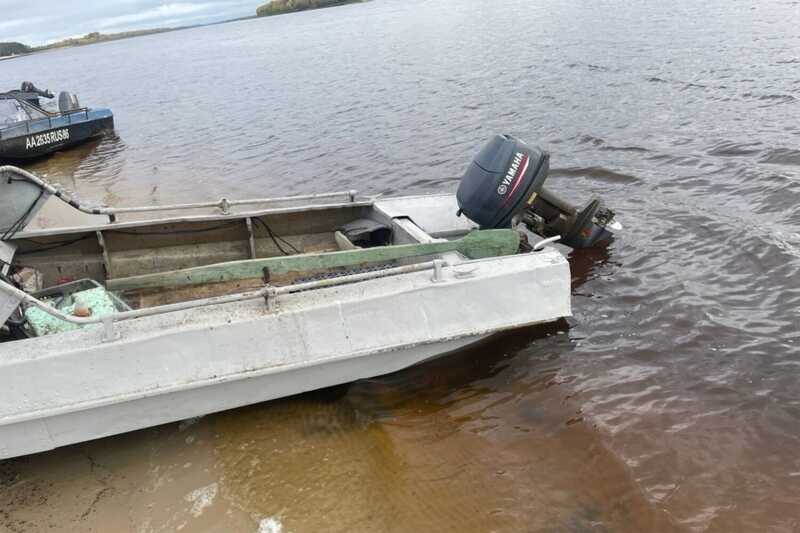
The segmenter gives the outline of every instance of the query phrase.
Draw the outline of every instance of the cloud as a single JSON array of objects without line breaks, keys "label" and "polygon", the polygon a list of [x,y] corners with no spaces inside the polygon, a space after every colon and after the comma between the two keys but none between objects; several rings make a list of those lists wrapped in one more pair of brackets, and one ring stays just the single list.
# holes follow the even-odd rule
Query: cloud
[{"label": "cloud", "polygon": [[147,24],[157,21],[163,21],[167,19],[175,19],[179,20],[186,15],[193,15],[203,11],[207,11],[216,6],[216,3],[168,3],[147,10],[124,15],[120,15],[101,19],[98,23],[98,28],[102,29],[117,28],[124,26],[130,26],[136,24]]},{"label": "cloud", "polygon": [[0,22],[0,32],[5,32],[16,28],[28,26],[32,26],[40,23],[44,20],[47,20],[42,17],[33,17],[29,18],[5,21]]},{"label": "cloud", "polygon": [[255,14],[255,8],[266,0],[82,0],[69,2],[62,0],[0,0],[0,42],[10,40],[18,41],[31,45],[37,45],[95,31],[110,32],[212,22]]}]

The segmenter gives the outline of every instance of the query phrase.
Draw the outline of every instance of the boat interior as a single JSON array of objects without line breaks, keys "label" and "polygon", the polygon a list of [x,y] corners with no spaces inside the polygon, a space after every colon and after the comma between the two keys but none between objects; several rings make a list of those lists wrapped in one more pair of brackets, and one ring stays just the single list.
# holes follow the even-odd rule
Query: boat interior
[{"label": "boat interior", "polygon": [[[35,219],[11,236],[8,231],[0,243],[2,281],[25,289],[28,294],[66,314],[87,317],[161,307],[183,302],[202,302],[221,296],[235,295],[261,288],[302,286],[321,280],[342,279],[367,272],[377,273],[406,265],[420,264],[444,255],[427,246],[459,241],[476,227],[470,221],[455,216],[457,209],[453,195],[388,200],[375,202],[349,192],[318,196],[307,202],[290,199],[256,210],[210,214],[158,213],[158,219],[123,221],[116,217],[96,216],[106,223],[55,230],[37,229]],[[47,315],[41,308],[22,304],[9,318],[0,335],[7,340],[55,333],[80,327]],[[473,253],[477,256],[517,252],[518,240],[504,249]],[[441,252],[468,257],[473,252],[452,248]],[[412,216],[426,221],[433,234],[417,224]]]},{"label": "boat interior", "polygon": [[[557,240],[573,248],[587,248],[610,239],[621,226],[614,222],[614,213],[595,198],[580,209],[543,187],[549,168],[549,153],[505,134],[492,138],[468,167],[455,195],[432,195],[387,199],[361,198],[354,191],[284,198],[120,208],[86,206],[38,176],[12,166],[0,167],[0,203],[0,323],[10,336],[36,335],[97,322],[103,317],[108,336],[114,319],[177,309],[267,295],[267,291],[298,291],[407,272],[412,267],[434,269],[435,277],[441,274],[442,262],[503,256],[531,250]],[[93,219],[74,226],[56,224],[57,230],[38,225],[35,216],[50,201]],[[531,248],[525,241],[533,235],[543,238]]]},{"label": "boat interior", "polygon": [[[22,90],[16,90],[0,93],[0,139],[24,135],[45,128],[64,127],[79,121],[90,119],[90,109],[81,106],[76,96],[65,91],[59,93],[57,100],[53,105],[43,104],[40,98],[51,99],[55,96],[48,91],[43,91],[26,82],[22,86]],[[36,123],[38,127],[31,128],[31,123]]]}]

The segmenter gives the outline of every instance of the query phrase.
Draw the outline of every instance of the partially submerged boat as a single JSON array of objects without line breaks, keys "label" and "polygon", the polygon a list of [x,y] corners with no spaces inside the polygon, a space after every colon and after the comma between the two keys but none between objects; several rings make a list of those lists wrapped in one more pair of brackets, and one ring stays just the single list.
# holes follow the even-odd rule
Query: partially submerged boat
[{"label": "partially submerged boat", "polygon": [[[549,155],[508,136],[498,136],[475,158],[456,193],[392,198],[367,198],[354,192],[161,206],[117,208],[86,205],[37,176],[12,166],[0,167],[0,318],[0,357],[0,459],[22,455],[393,372],[468,346],[499,332],[553,321],[570,315],[570,270],[567,260],[551,243],[560,238],[573,247],[592,246],[609,238],[614,214],[595,200],[579,211],[545,189]],[[84,218],[68,227],[41,228],[36,218],[52,201]]]},{"label": "partially submerged boat", "polygon": [[0,93],[0,163],[21,161],[40,157],[75,146],[114,129],[113,113],[108,109],[92,109],[80,106],[76,96],[66,92],[59,93],[57,111],[47,110],[41,103],[41,98],[51,99],[55,96],[49,91],[39,89],[29,82],[23,82],[21,89]]}]

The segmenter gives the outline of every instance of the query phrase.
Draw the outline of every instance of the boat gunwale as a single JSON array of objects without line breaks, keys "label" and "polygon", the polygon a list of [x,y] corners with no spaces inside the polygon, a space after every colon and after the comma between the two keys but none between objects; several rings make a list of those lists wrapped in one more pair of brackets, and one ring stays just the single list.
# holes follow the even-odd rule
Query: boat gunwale
[{"label": "boat gunwale", "polygon": [[67,315],[31,295],[0,280],[0,290],[17,297],[20,301],[34,306],[60,320],[77,325],[104,325],[105,331],[103,342],[113,342],[113,323],[174,312],[265,298],[269,301],[282,294],[333,287],[340,285],[439,268],[448,266],[442,259],[381,270],[303,283],[277,287],[268,285],[256,290],[239,292],[223,296],[217,296],[126,311],[121,311],[101,317],[90,317],[86,318]]},{"label": "boat gunwale", "polygon": [[[35,237],[40,237],[109,231],[112,232],[118,229],[131,229],[163,224],[227,221],[272,215],[291,214],[300,212],[353,207],[371,207],[374,203],[373,199],[358,200],[326,204],[325,203],[286,207],[270,208],[261,210],[211,214],[195,215],[187,215],[154,219],[146,219],[121,222],[110,222],[94,225],[36,229],[32,230],[23,230],[17,233],[11,241]],[[96,216],[104,216],[100,214]]]},{"label": "boat gunwale", "polygon": [[[257,210],[225,213],[214,213],[194,215],[179,215],[170,217],[111,222],[93,225],[35,229],[31,230],[24,229],[17,233],[11,241],[21,239],[94,232],[99,231],[113,231],[117,229],[131,229],[161,224],[213,222],[242,219],[272,215],[292,214],[307,211],[320,211],[328,209],[342,209],[350,207],[372,207],[382,201],[404,199],[443,197],[453,196],[453,193],[437,193],[391,197],[364,197],[350,201],[345,201],[329,203],[315,203],[292,206],[268,208]],[[293,198],[303,199],[301,195],[296,197],[287,197],[279,200],[285,202],[300,201]],[[161,210],[160,206],[152,206],[157,210]],[[265,204],[273,199],[264,199]],[[330,194],[343,194],[347,194],[343,192]],[[102,212],[96,216],[103,216]]]},{"label": "boat gunwale", "polygon": [[[65,111],[60,110],[58,111],[50,111],[39,105],[34,104],[24,98],[19,94],[22,92],[13,90],[0,93],[0,99],[13,99],[21,103],[22,105],[31,107],[38,111],[39,111],[50,117],[62,116],[74,113],[85,113],[94,109],[85,106]],[[21,123],[26,121],[17,121]],[[31,120],[39,120],[37,119],[28,119]]]}]

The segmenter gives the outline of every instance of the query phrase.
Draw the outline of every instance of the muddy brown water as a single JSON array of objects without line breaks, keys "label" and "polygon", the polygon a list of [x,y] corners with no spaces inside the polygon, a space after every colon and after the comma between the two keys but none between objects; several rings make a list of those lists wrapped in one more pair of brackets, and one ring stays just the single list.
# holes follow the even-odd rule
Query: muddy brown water
[{"label": "muddy brown water", "polygon": [[52,89],[72,88],[84,102],[114,108],[118,134],[30,166],[87,198],[119,205],[356,189],[394,194],[452,191],[469,159],[488,137],[508,131],[552,151],[551,186],[570,199],[599,195],[618,211],[626,231],[605,249],[572,253],[574,317],[549,327],[525,330],[398,374],[355,383],[350,389],[295,397],[0,463],[0,531],[163,532],[449,531],[640,532],[645,531],[800,532],[800,31],[800,4],[792,1],[618,2],[569,3],[519,0],[376,0],[370,3],[158,35],[2,61],[0,73],[7,86],[29,79]]}]

